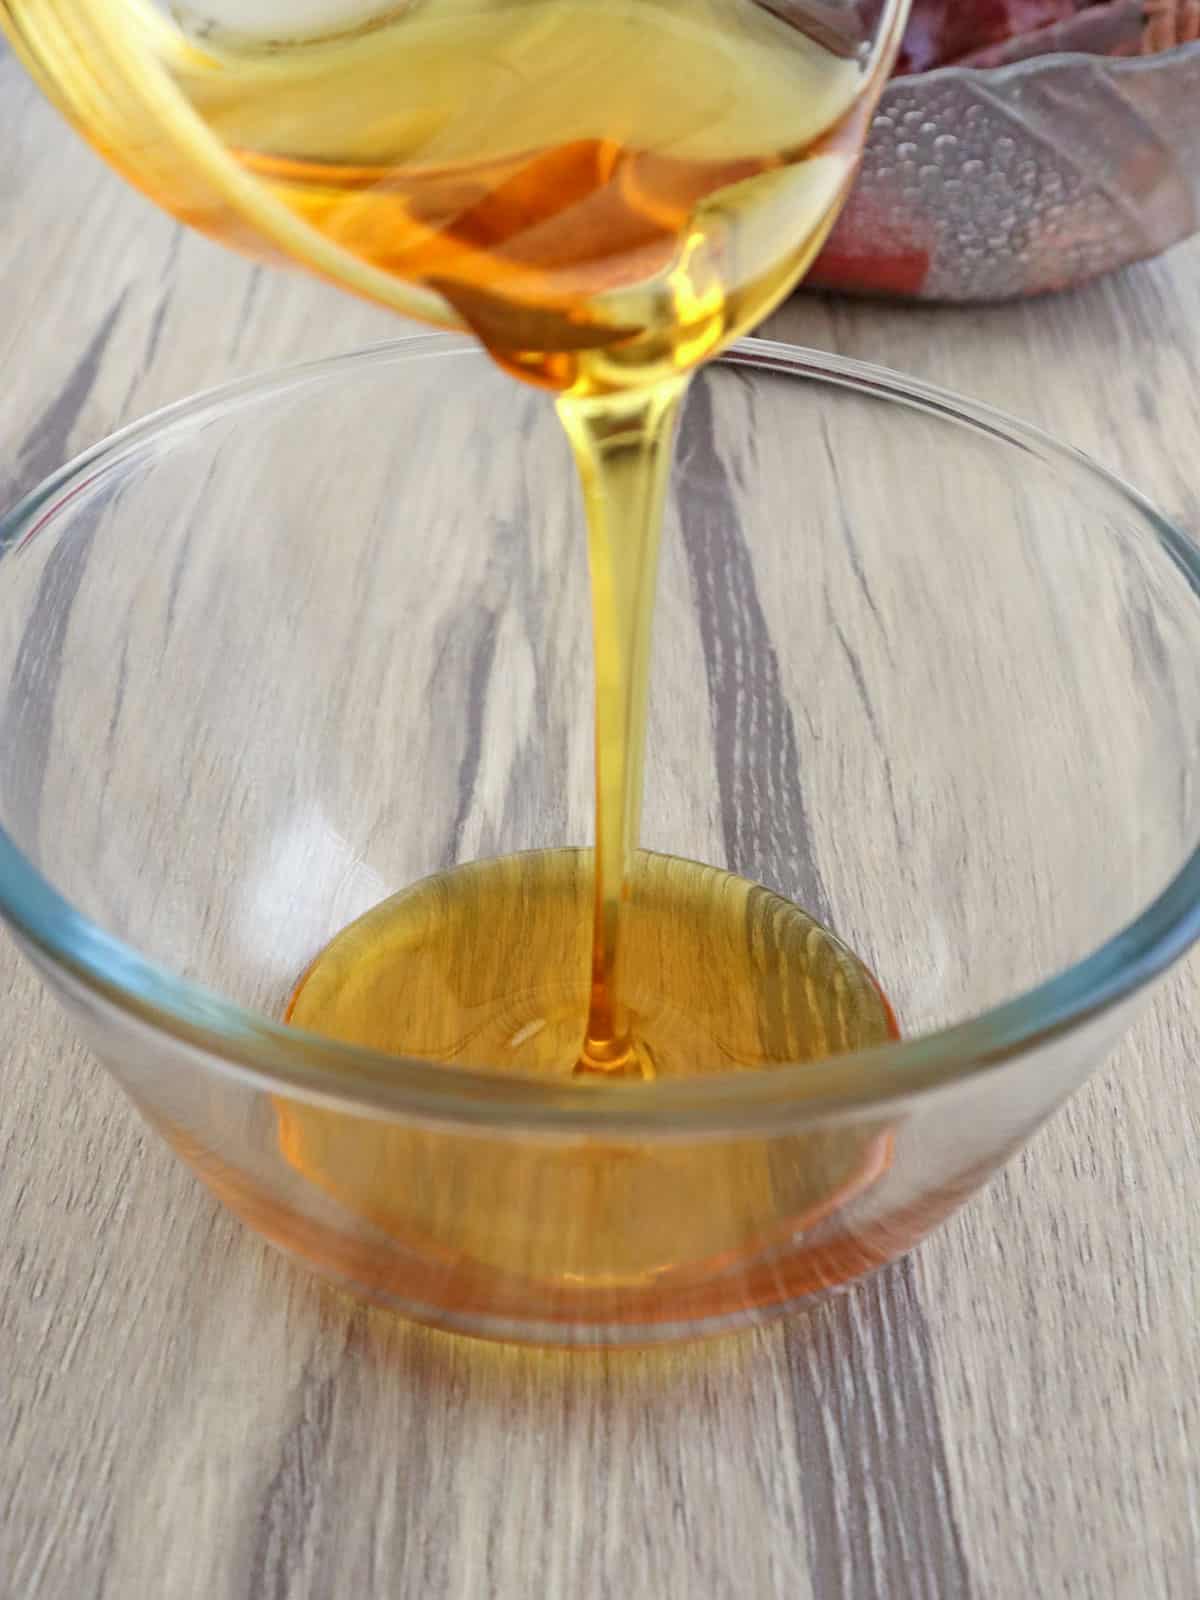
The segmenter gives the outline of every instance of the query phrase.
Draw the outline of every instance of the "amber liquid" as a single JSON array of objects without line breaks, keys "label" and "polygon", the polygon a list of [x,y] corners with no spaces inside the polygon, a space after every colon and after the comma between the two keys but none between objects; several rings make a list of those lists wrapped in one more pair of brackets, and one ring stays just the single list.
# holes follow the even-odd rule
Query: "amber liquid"
[{"label": "amber liquid", "polygon": [[212,0],[215,16],[257,22],[258,36],[198,22],[205,0],[184,6],[182,28],[145,0],[0,0],[0,15],[34,72],[105,154],[159,203],[228,243],[297,259],[347,286],[429,319],[469,327],[504,365],[554,390],[581,396],[646,385],[687,371],[757,319],[797,278],[833,214],[861,137],[867,69],[857,58],[839,56],[751,0],[404,0],[398,5],[330,0],[320,8],[346,32],[288,39],[291,0]]},{"label": "amber liquid", "polygon": [[425,0],[394,5],[333,0],[300,6],[310,33],[296,38],[296,7],[268,0],[173,6],[178,21],[141,0],[0,0],[0,16],[48,89],[110,158],[163,205],[227,242],[295,257],[344,285],[429,318],[468,327],[508,371],[553,390],[579,466],[588,513],[596,675],[596,858],[591,996],[577,1061],[581,1071],[650,1075],[652,1053],[640,1049],[623,990],[632,865],[639,829],[647,677],[659,531],[674,425],[688,373],[762,316],[799,277],[831,225],[865,129],[880,63],[846,40],[828,45],[828,7],[792,3],[786,21],[751,0]]},{"label": "amber liquid", "polygon": [[[327,946],[299,982],[288,1008],[288,1020],[311,1030],[388,1053],[491,1071],[567,1077],[575,1072],[580,1030],[591,1000],[591,921],[594,863],[591,851],[561,848],[458,866],[391,897],[350,925]],[[870,972],[828,931],[787,900],[724,871],[677,858],[639,851],[634,859],[624,994],[633,1030],[655,1076],[673,1078],[744,1071],[820,1058],[879,1043],[895,1035],[890,1010]]]},{"label": "amber liquid", "polygon": [[[753,1299],[753,1261],[769,1296],[820,1287],[871,1262],[832,1235],[797,1259],[794,1243],[874,1184],[890,1163],[891,1131],[877,1122],[806,1131],[790,1139],[664,1142],[614,1137],[546,1143],[473,1139],[391,1122],[348,1117],[282,1098],[276,1106],[280,1144],[289,1163],[331,1202],[425,1260],[435,1246],[464,1305],[494,1309],[508,1297],[534,1297],[547,1317],[583,1315],[596,1296],[607,1296],[606,1315],[654,1321],[670,1285],[681,1294],[715,1274],[720,1287],[696,1288],[707,1311]],[[593,853],[567,848],[472,863],[430,878],[375,907],[329,943],[300,981],[287,1012],[292,1023],[373,1049],[488,1072],[564,1081],[576,1074],[580,1032],[591,1002]],[[641,852],[634,858],[623,1002],[646,1069],[663,1081],[747,1072],[827,1057],[895,1038],[895,1020],[876,982],[855,955],[795,905],[734,875],[681,859]],[[397,1276],[365,1247],[351,1270],[360,1284],[395,1293]],[[400,1275],[404,1294],[431,1293],[420,1275]],[[289,1228],[282,1236],[292,1248],[314,1248]]]},{"label": "amber liquid", "polygon": [[[798,909],[723,872],[637,853],[650,638],[659,531],[675,419],[689,373],[770,310],[817,253],[842,199],[899,23],[871,52],[827,35],[841,8],[795,0],[766,9],[752,0],[311,0],[213,0],[169,10],[142,0],[0,0],[0,17],[31,69],[104,154],[160,204],[231,245],[304,264],[340,284],[427,320],[470,329],[507,371],[553,391],[579,466],[588,516],[595,647],[596,848],[459,868],[392,899],[334,939],[298,985],[288,1016],[312,1031],[427,1060],[543,1076],[672,1077],[759,1069],[877,1043],[894,1030],[887,1005],[863,964]],[[631,1165],[617,1172],[595,1151],[548,1167],[546,1205],[582,1228],[578,1251],[532,1248],[528,1271],[571,1276],[610,1258],[614,1282],[654,1275],[705,1209],[742,1242],[774,1179],[740,1156],[721,1166],[732,1192],[716,1200],[712,1161],[681,1154],[673,1203],[663,1210],[661,1157],[647,1154],[643,1203]],[[413,1185],[396,1192],[397,1174],[420,1174],[425,1135],[284,1102],[280,1136],[291,1163],[353,1214],[453,1241],[452,1256],[513,1265],[501,1222],[529,1164],[496,1170],[485,1208],[441,1196],[439,1216],[415,1220]],[[785,1202],[794,1219],[878,1167],[879,1135],[841,1135]]]}]

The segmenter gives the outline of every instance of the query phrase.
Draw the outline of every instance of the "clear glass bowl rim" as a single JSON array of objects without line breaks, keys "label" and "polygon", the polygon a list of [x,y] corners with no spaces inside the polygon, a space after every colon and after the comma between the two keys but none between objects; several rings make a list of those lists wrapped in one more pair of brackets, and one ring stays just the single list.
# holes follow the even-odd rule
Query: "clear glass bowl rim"
[{"label": "clear glass bowl rim", "polygon": [[[73,909],[0,829],[0,914],[40,965],[47,964],[69,987],[121,1013],[130,1026],[165,1035],[190,1058],[188,1069],[215,1071],[259,1089],[361,1114],[458,1126],[564,1135],[715,1136],[869,1116],[1003,1068],[1120,1004],[1165,971],[1200,937],[1200,846],[1194,849],[1163,891],[1127,926],[1084,958],[1034,988],[950,1028],[820,1062],[727,1077],[644,1084],[548,1083],[375,1053],[303,1032],[235,1004],[149,960]],[[433,359],[486,359],[473,341],[455,334],[415,334],[340,355],[242,379],[162,408],[105,439],[52,474],[0,519],[0,561],[106,476],[209,421],[290,391],[350,379],[361,369]],[[871,364],[760,339],[747,339],[719,358],[726,364],[808,379],[928,413],[1090,480],[1120,498],[1177,566],[1200,603],[1200,549],[1124,480],[1040,430],[988,406]]]}]

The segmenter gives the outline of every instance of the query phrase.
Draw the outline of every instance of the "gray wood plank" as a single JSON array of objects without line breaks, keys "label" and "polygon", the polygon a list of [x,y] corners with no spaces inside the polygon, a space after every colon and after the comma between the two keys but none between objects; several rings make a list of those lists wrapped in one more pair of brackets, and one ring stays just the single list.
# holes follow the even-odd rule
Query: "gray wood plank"
[{"label": "gray wood plank", "polygon": [[[903,1266],[783,1327],[696,1349],[650,1355],[569,1357],[482,1347],[408,1327],[315,1284],[238,1228],[149,1136],[5,943],[0,952],[0,1016],[5,1088],[0,1120],[0,1339],[7,1356],[0,1424],[0,1591],[25,1596],[287,1597],[598,1595],[852,1597],[1194,1594],[1200,1562],[1200,1350],[1194,1336],[1200,1252],[1192,1195],[1200,1120],[1194,963],[1175,977],[1107,1069],[1013,1166]],[[389,336],[394,319],[299,277],[265,273],[181,232],[120,186],[35,98],[8,59],[0,64],[7,226],[0,235],[0,481],[6,501],[75,449],[149,407],[238,373]],[[799,300],[777,315],[775,333],[913,370],[1030,416],[1123,470],[1193,528],[1200,529],[1193,446],[1200,424],[1200,248],[1186,247],[1167,260],[1061,299],[966,314]],[[696,834],[805,885],[818,905],[820,855],[793,816],[783,830],[739,795],[721,749],[746,738],[735,701],[714,681],[713,813],[689,819]],[[704,593],[730,608],[724,624],[761,689],[771,689],[770,595],[747,562],[718,595],[700,528],[665,575],[679,617]],[[474,797],[461,818],[465,842],[486,846],[489,802]],[[686,652],[665,667],[687,687],[699,658]],[[789,739],[781,695],[776,745]]]}]

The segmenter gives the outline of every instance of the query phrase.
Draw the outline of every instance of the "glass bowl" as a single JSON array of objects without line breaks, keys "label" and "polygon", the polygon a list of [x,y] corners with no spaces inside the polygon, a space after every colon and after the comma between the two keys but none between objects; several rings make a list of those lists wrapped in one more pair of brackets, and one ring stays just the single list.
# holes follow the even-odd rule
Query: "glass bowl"
[{"label": "glass bowl", "polygon": [[[417,1319],[475,1335],[565,1343],[654,1341],[735,1327],[847,1282],[904,1252],[986,1180],[1102,1059],[1146,987],[1197,936],[1200,562],[1188,541],[1118,480],[1032,429],[883,370],[766,343],[745,344],[695,381],[682,430],[660,587],[647,771],[645,845],[734,869],[811,909],[867,960],[895,1006],[904,1042],[773,1070],[666,1083],[535,1082],[489,1061],[470,1071],[348,1047],[282,1025],[290,990],[326,939],[380,898],[452,863],[590,839],[590,666],[584,535],[565,443],[546,397],[513,386],[464,340],[430,335],[240,383],[168,409],[93,449],[32,493],[0,526],[0,910],[46,982],[148,1121],[248,1225],[332,1279]],[[500,966],[515,931],[495,928]]]},{"label": "glass bowl", "polygon": [[996,68],[948,67],[892,81],[885,90],[854,189],[822,255],[808,276],[808,286],[862,294],[959,303],[995,301],[1066,288],[1161,252],[1196,232],[1200,218],[1200,42],[1147,57],[1123,59],[1072,53],[1050,54]]}]

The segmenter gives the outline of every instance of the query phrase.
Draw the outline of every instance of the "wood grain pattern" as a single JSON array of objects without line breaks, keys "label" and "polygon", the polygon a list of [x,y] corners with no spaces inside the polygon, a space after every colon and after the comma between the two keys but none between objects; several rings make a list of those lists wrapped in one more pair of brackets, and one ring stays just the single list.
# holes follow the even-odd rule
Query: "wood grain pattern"
[{"label": "wood grain pattern", "polygon": [[[0,1337],[6,1360],[0,1419],[0,1593],[14,1596],[305,1600],[329,1595],[829,1597],[1192,1596],[1200,1579],[1200,1241],[1193,1198],[1200,1124],[1195,962],[1176,975],[1107,1068],[1016,1162],[908,1262],[785,1326],[695,1350],[626,1357],[527,1354],[426,1334],[321,1288],[242,1231],[142,1127],[117,1090],[84,1053],[9,945],[0,951],[4,1092],[0,1120]],[[299,278],[266,274],[180,232],[125,190],[53,119],[6,59],[0,65],[1,190],[9,223],[0,238],[0,485],[5,503],[81,445],[156,404],[245,371],[389,336],[393,320]],[[1194,441],[1200,432],[1200,247],[1064,299],[965,313],[797,300],[775,319],[775,334],[905,368],[1022,413],[1111,463],[1199,531]],[[717,839],[745,825],[742,797],[721,787],[721,745],[747,739],[737,702],[716,697],[712,813],[692,825]],[[770,691],[771,657],[756,641],[756,617],[773,603],[736,560],[724,595],[760,688]],[[764,873],[802,870],[807,844],[796,820],[735,844],[744,864],[758,851]],[[666,578],[681,608],[714,582],[701,527]],[[468,850],[487,847],[489,805],[475,801],[455,823]],[[668,665],[685,681],[696,659]]]}]

